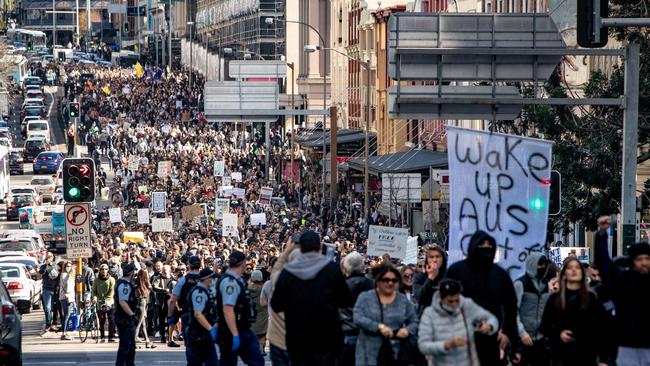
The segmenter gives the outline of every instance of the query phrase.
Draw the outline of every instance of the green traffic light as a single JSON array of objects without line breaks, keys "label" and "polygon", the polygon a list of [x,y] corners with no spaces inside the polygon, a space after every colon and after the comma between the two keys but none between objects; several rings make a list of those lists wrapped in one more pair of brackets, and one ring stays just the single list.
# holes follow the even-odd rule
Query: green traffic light
[{"label": "green traffic light", "polygon": [[75,198],[79,197],[80,193],[80,190],[78,188],[74,187],[73,187],[69,189],[69,193],[70,197]]},{"label": "green traffic light", "polygon": [[545,202],[539,197],[536,197],[532,199],[529,204],[532,209],[536,211],[538,211],[542,210],[545,206]]}]

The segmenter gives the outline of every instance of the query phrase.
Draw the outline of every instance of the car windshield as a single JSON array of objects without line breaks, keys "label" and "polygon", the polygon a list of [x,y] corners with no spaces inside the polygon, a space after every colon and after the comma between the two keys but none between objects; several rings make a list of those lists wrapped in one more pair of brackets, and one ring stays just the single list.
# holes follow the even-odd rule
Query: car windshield
[{"label": "car windshield", "polygon": [[42,148],[45,146],[45,142],[42,140],[30,140],[26,141],[26,147],[29,148]]},{"label": "car windshield", "polygon": [[31,242],[27,241],[8,241],[4,242],[0,242],[0,251],[20,251],[24,250],[28,251],[33,249],[32,248]]},{"label": "car windshield", "polygon": [[6,139],[0,139],[0,145],[5,146],[9,146],[9,141]]},{"label": "car windshield", "polygon": [[31,131],[44,131],[48,129],[48,127],[47,123],[30,123],[28,126],[28,130]]},{"label": "car windshield", "polygon": [[15,196],[12,201],[14,203],[29,203],[33,202],[33,198],[30,196],[24,195],[20,195],[22,196]]},{"label": "car windshield", "polygon": [[20,272],[18,268],[16,267],[8,267],[0,266],[0,278],[16,278],[20,277]]},{"label": "car windshield", "polygon": [[40,80],[37,78],[28,78],[30,79],[26,79],[26,84],[29,85],[40,85]]},{"label": "car windshield", "polygon": [[8,257],[4,257],[0,258],[0,265],[1,267],[3,262],[19,263],[26,266],[31,267],[37,264],[38,264],[38,262],[30,258],[18,257],[6,256]]},{"label": "car windshield", "polygon": [[52,179],[48,178],[33,178],[31,182],[32,185],[48,185],[53,183]]},{"label": "car windshield", "polygon": [[15,188],[11,191],[13,195],[24,194],[32,194],[34,190],[32,189],[34,188]]},{"label": "car windshield", "polygon": [[36,108],[29,108],[25,110],[25,115],[28,116],[39,116],[41,112],[41,110]]}]

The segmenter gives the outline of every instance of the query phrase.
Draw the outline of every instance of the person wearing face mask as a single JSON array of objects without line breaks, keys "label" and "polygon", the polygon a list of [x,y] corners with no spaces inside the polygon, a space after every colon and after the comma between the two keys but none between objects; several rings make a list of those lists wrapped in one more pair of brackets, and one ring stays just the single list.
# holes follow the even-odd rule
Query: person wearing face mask
[{"label": "person wearing face mask", "polygon": [[517,320],[518,332],[522,345],[522,360],[520,365],[540,366],[544,365],[548,365],[548,358],[544,346],[544,338],[539,329],[544,311],[549,295],[549,290],[548,281],[554,276],[555,272],[551,263],[542,253],[534,252],[528,256],[525,263],[526,273],[514,282],[514,286],[517,298],[518,310],[519,316]]},{"label": "person wearing face mask", "polygon": [[500,354],[510,342],[513,361],[518,362],[521,356],[519,352],[519,339],[517,331],[517,301],[515,291],[511,280],[507,272],[494,262],[497,247],[495,239],[488,234],[479,230],[473,234],[468,245],[466,258],[451,265],[447,272],[447,277],[458,280],[463,288],[462,295],[473,300],[477,304],[490,312],[499,320],[500,328],[498,333],[494,335],[476,334],[476,348],[479,360],[481,365],[498,365],[500,361]]},{"label": "person wearing face mask", "polygon": [[462,287],[458,281],[451,279],[443,279],[439,284],[439,289],[433,296],[431,305],[424,310],[418,329],[418,347],[423,354],[433,358],[433,363],[437,366],[456,365],[479,366],[479,357],[474,343],[475,334],[491,335],[496,333],[499,324],[497,318],[488,311],[479,306],[471,299],[461,295]]}]

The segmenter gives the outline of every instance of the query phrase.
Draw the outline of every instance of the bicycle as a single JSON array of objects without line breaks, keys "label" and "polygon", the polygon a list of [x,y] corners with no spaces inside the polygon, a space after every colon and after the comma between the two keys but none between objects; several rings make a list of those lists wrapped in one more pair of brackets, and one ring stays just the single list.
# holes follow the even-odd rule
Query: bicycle
[{"label": "bicycle", "polygon": [[91,303],[84,307],[80,317],[78,329],[79,333],[79,338],[83,344],[88,337],[89,333],[90,333],[92,340],[93,338],[97,344],[99,341],[99,322],[97,312],[97,308],[95,303]]}]

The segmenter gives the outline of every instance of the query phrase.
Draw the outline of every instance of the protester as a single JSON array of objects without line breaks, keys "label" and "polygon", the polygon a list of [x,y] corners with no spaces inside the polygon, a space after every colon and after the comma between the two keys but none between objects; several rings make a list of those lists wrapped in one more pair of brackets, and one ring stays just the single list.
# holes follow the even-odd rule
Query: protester
[{"label": "protester", "polygon": [[43,310],[45,314],[45,324],[43,328],[43,333],[56,330],[53,326],[53,303],[56,298],[58,298],[59,278],[60,271],[54,261],[54,254],[49,251],[46,255],[45,263],[40,266],[39,271],[42,281],[42,296]]},{"label": "protester", "polygon": [[475,338],[477,354],[481,364],[486,365],[498,365],[500,357],[500,350],[504,350],[509,341],[514,354],[512,358],[518,362],[519,339],[517,331],[517,303],[513,284],[506,271],[493,262],[497,250],[495,239],[483,231],[477,231],[471,238],[467,250],[467,258],[451,265],[447,273],[447,278],[456,279],[461,283],[463,290],[463,296],[470,298],[478,305],[489,311],[499,319],[500,328],[498,334],[490,335],[477,334]]},{"label": "protester", "polygon": [[115,279],[108,274],[109,269],[108,265],[102,264],[99,268],[99,272],[97,277],[92,286],[92,300],[96,305],[100,331],[100,342],[105,342],[106,328],[106,324],[108,321],[108,342],[115,342],[114,307]]},{"label": "protester", "polygon": [[418,335],[418,347],[423,354],[432,358],[433,364],[437,366],[458,365],[480,365],[475,345],[475,334],[483,334],[488,335],[496,333],[499,324],[497,318],[489,312],[478,305],[471,299],[461,295],[462,289],[460,282],[452,279],[445,279],[439,282],[439,289],[434,295],[431,305],[424,310],[419,326]]},{"label": "protester", "polygon": [[285,312],[287,350],[290,356],[292,366],[307,365],[311,366],[336,364],[343,344],[343,334],[338,309],[348,307],[351,302],[350,292],[338,265],[321,254],[322,246],[320,238],[316,232],[309,230],[302,233],[300,237],[300,253],[286,264],[277,281],[271,302],[274,312]]},{"label": "protester", "polygon": [[152,290],[154,295],[155,307],[155,312],[157,316],[156,323],[156,328],[160,335],[160,340],[162,344],[167,343],[167,324],[166,317],[168,312],[169,290],[168,292],[169,283],[171,280],[171,267],[167,265],[163,266],[163,261],[157,261],[154,266],[154,274],[151,279]]},{"label": "protester", "polygon": [[375,269],[375,275],[374,280],[375,288],[360,294],[354,307],[354,322],[360,331],[356,347],[356,366],[381,366],[385,364],[392,364],[393,360],[402,361],[404,356],[401,345],[408,337],[417,335],[417,317],[414,306],[405,295],[398,291],[401,276],[399,271],[390,265],[384,265]]},{"label": "protester", "polygon": [[251,326],[252,331],[256,334],[260,344],[260,348],[265,355],[264,351],[266,343],[266,334],[268,326],[268,312],[266,304],[261,304],[261,297],[262,287],[264,283],[263,278],[263,273],[259,270],[255,270],[251,275],[249,282],[248,289],[250,293],[251,300],[254,304],[256,316],[255,322]]},{"label": "protester", "polygon": [[447,268],[447,256],[445,251],[440,246],[432,244],[425,247],[425,260],[422,264],[424,271],[418,272],[414,278],[414,285],[417,293],[418,283],[422,284],[421,285],[418,296],[419,300],[419,312],[422,313],[426,307],[430,306],[433,296],[437,289],[439,281],[444,278]]},{"label": "protester", "polygon": [[589,291],[586,281],[586,274],[583,267],[576,257],[568,257],[563,263],[563,267],[560,274],[560,290],[550,295],[543,314],[540,330],[550,341],[550,356],[552,365],[593,365],[606,366],[611,356],[609,344],[610,340],[610,323],[605,309],[597,300],[595,295]]},{"label": "protester", "polygon": [[626,365],[634,366],[647,364],[650,359],[650,320],[647,315],[647,311],[650,307],[650,245],[646,243],[641,243],[631,246],[628,251],[629,270],[623,270],[615,265],[608,252],[608,231],[612,220],[606,216],[598,218],[598,231],[595,237],[595,263],[601,274],[604,289],[613,302],[616,310],[614,332],[618,351],[616,361],[617,365]]},{"label": "protester", "polygon": [[141,331],[142,331],[144,343],[146,348],[156,348],[155,344],[153,344],[149,338],[145,321],[146,321],[149,298],[152,289],[150,284],[148,272],[144,269],[140,269],[137,273],[137,283],[135,287],[136,293],[136,297],[138,298],[139,316],[135,331],[135,343],[141,343],[139,336]]},{"label": "protester", "polygon": [[519,365],[544,366],[548,365],[548,356],[545,347],[545,339],[540,329],[543,313],[550,294],[548,281],[555,275],[555,270],[549,259],[539,253],[531,253],[527,258],[525,263],[526,273],[515,281],[514,285],[518,306],[518,333],[522,343],[522,359]]},{"label": "protester", "polygon": [[75,272],[72,263],[68,261],[64,261],[59,265],[62,269],[59,279],[59,293],[58,297],[61,304],[61,309],[62,313],[61,318],[62,323],[61,332],[61,340],[72,340],[72,338],[67,335],[68,322],[75,308]]},{"label": "protester", "polygon": [[[374,289],[373,281],[365,275],[365,267],[364,258],[357,252],[352,252],[344,257],[342,263],[347,285],[350,291],[352,304],[356,304],[358,298],[361,293]],[[338,366],[355,366],[356,345],[359,334],[359,328],[354,324],[353,315],[353,306],[351,306],[340,310],[340,316],[342,324],[342,329],[344,333],[344,346]]]},{"label": "protester", "polygon": [[400,269],[400,279],[399,292],[405,295],[409,302],[416,304],[417,302],[414,292],[413,277],[414,279],[415,272],[414,268],[409,266],[405,266]]}]

